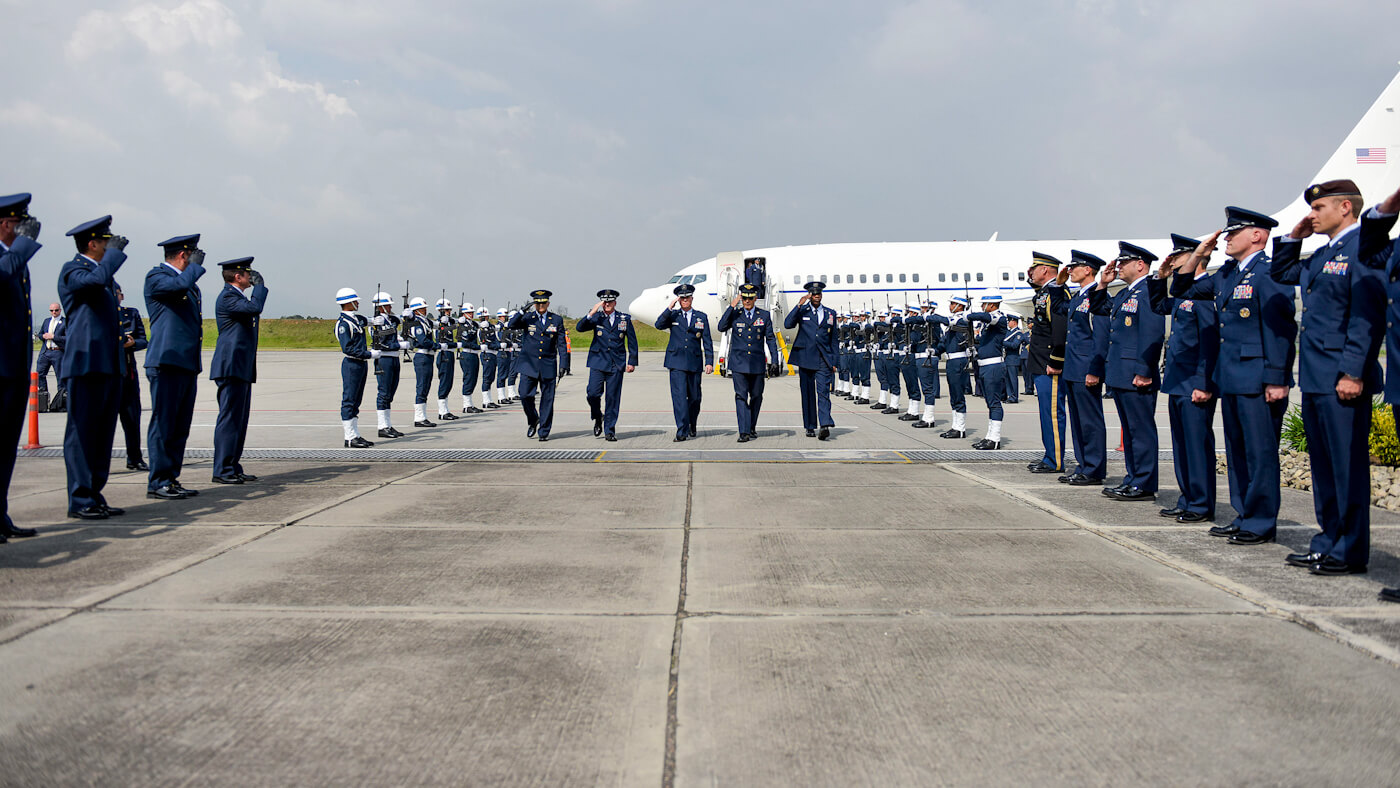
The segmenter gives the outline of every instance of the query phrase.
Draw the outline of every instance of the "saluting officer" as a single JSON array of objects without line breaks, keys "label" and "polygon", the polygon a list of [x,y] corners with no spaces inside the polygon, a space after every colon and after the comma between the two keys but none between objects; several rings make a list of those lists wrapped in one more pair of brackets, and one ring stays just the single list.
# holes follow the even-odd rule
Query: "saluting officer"
[{"label": "saluting officer", "polygon": [[211,378],[216,383],[219,410],[214,432],[213,482],[224,484],[239,484],[256,481],[258,477],[244,472],[241,462],[249,420],[252,386],[256,381],[256,360],[260,319],[268,293],[261,274],[250,267],[254,257],[244,257],[220,263],[225,284],[216,302],[216,319],[219,333],[211,363]]},{"label": "saluting officer", "polygon": [[984,438],[974,443],[973,448],[981,450],[1001,449],[1001,430],[1004,414],[1001,399],[1005,390],[1006,370],[1003,355],[1003,346],[1008,329],[1006,316],[1000,309],[1002,295],[996,292],[986,292],[981,297],[981,311],[968,313],[967,320],[969,325],[983,323],[976,341],[978,367],[982,377],[982,394],[988,407],[989,415],[988,427]]},{"label": "saluting officer", "polygon": [[475,319],[475,307],[470,303],[463,303],[457,323],[457,341],[459,364],[462,375],[461,391],[463,400],[463,414],[483,413],[482,409],[475,407],[472,398],[479,378],[481,357],[480,328]]},{"label": "saluting officer", "polygon": [[1109,335],[1108,319],[1093,313],[1091,299],[1107,299],[1106,292],[1097,290],[1095,278],[1106,262],[1097,256],[1073,249],[1067,275],[1077,291],[1059,307],[1068,319],[1062,380],[1068,388],[1069,417],[1077,467],[1057,480],[1075,486],[1099,485],[1106,477],[1106,427],[1103,414],[1102,387]]},{"label": "saluting officer", "polygon": [[779,358],[779,352],[770,312],[756,307],[758,288],[746,283],[720,319],[717,330],[730,333],[728,366],[735,390],[738,442],[742,443],[757,438],[756,425],[762,406],[768,357]]},{"label": "saluting officer", "polygon": [[483,316],[478,326],[478,336],[482,351],[481,360],[481,390],[484,409],[499,409],[500,405],[493,401],[493,396],[501,347],[496,330],[491,323],[489,311],[483,309]]},{"label": "saluting officer", "polygon": [[[1266,215],[1235,207],[1226,207],[1226,228],[1209,236],[1193,253],[1189,263],[1173,279],[1171,293],[1178,297],[1215,300],[1219,319],[1221,340],[1214,374],[1221,394],[1231,503],[1238,515],[1229,525],[1211,527],[1210,533],[1236,545],[1251,545],[1274,541],[1280,502],[1280,475],[1278,446],[1292,378],[1296,329],[1293,288],[1275,283],[1270,275],[1270,260],[1265,250],[1271,230],[1278,223]],[[1207,273],[1208,260],[1223,232],[1229,260],[1214,274]]]},{"label": "saluting officer", "polygon": [[798,368],[804,428],[808,437],[815,436],[824,441],[830,436],[830,429],[835,426],[831,413],[829,391],[836,361],[834,310],[821,305],[824,282],[812,281],[803,286],[808,292],[787,315],[784,324],[787,330],[797,329],[790,352],[789,363]]},{"label": "saluting officer", "polygon": [[131,470],[150,470],[142,458],[140,422],[142,407],[140,398],[139,377],[135,354],[148,346],[145,327],[137,308],[119,306],[125,301],[122,287],[114,281],[114,288],[118,300],[121,325],[122,346],[125,358],[119,415],[126,446],[126,469]]},{"label": "saluting officer", "polygon": [[1035,291],[1026,362],[1027,374],[1031,377],[1026,393],[1034,393],[1037,397],[1044,455],[1039,461],[1028,464],[1031,473],[1063,473],[1067,394],[1062,384],[1068,320],[1063,306],[1069,295],[1063,284],[1069,273],[1061,274],[1061,262],[1053,256],[1039,252],[1032,252],[1032,261],[1027,276]]},{"label": "saluting officer", "polygon": [[1149,277],[1146,285],[1153,312],[1171,316],[1171,331],[1165,343],[1161,390],[1168,395],[1168,410],[1175,473],[1180,493],[1175,504],[1158,512],[1161,516],[1174,518],[1181,523],[1214,521],[1216,507],[1216,445],[1213,424],[1219,394],[1214,382],[1214,365],[1218,356],[1219,330],[1215,302],[1210,300],[1173,299],[1168,297],[1168,278],[1171,272],[1188,261],[1201,242],[1191,237],[1172,234],[1173,248],[1154,277]]},{"label": "saluting officer", "polygon": [[427,399],[432,380],[435,356],[439,348],[435,324],[427,315],[427,301],[420,297],[414,297],[409,304],[410,316],[406,318],[404,327],[406,338],[413,352],[413,363],[415,375],[415,427],[434,427],[438,424],[427,419]]},{"label": "saluting officer", "polygon": [[654,323],[657,330],[670,330],[664,365],[669,371],[671,397],[677,430],[673,442],[680,442],[697,435],[697,425],[701,404],[701,370],[706,374],[713,373],[714,355],[709,329],[710,321],[706,314],[692,308],[695,289],[692,284],[682,284],[673,289],[674,298]]},{"label": "saluting officer", "polygon": [[[67,235],[73,237],[79,253],[59,270],[58,293],[64,313],[68,316],[68,353],[60,372],[67,389],[70,402],[64,436],[64,461],[67,474],[68,516],[83,519],[103,519],[124,514],[122,509],[108,505],[102,492],[109,475],[111,450],[115,433],[125,359],[122,351],[117,299],[113,287],[114,275],[126,259],[127,239],[112,234],[110,215],[74,227]],[[10,536],[27,534],[10,532]]]},{"label": "saluting officer", "polygon": [[1007,314],[1007,321],[1008,331],[1003,343],[1006,368],[1006,385],[1003,397],[1004,402],[1015,404],[1019,402],[1019,389],[1021,374],[1021,356],[1022,348],[1025,342],[1025,336],[1020,327],[1019,315]]},{"label": "saluting officer", "polygon": [[[557,377],[558,350],[566,331],[562,317],[548,310],[552,291],[541,289],[530,292],[535,309],[515,314],[507,328],[522,333],[521,347],[517,357],[517,369],[524,379],[520,385],[520,396],[528,424],[527,437],[534,437],[537,432],[540,442],[547,441],[552,428]],[[540,399],[538,413],[535,404],[535,394],[538,389]]]},{"label": "saluting officer", "polygon": [[589,378],[586,390],[586,396],[594,426],[595,437],[606,433],[606,441],[616,441],[616,429],[625,374],[633,372],[637,366],[639,348],[631,315],[616,311],[617,290],[604,289],[597,292],[598,301],[587,314],[576,322],[576,330],[580,332],[594,332],[588,355]]},{"label": "saluting officer", "polygon": [[[28,331],[17,331],[12,324],[10,330],[0,331],[0,444],[0,514],[0,545],[12,537],[27,537],[37,535],[33,529],[16,527],[8,514],[8,492],[15,462],[27,404],[33,349]],[[32,308],[28,262],[41,247],[37,241],[41,228],[40,221],[27,213],[32,196],[28,192],[0,197],[0,314],[8,314],[15,320],[24,313],[26,326],[32,325]]]},{"label": "saluting officer", "polygon": [[939,436],[948,439],[961,439],[966,437],[966,401],[968,369],[968,354],[972,344],[972,327],[967,321],[969,299],[965,296],[952,296],[950,300],[949,309],[951,315],[947,329],[943,335],[938,350],[945,363],[944,367],[948,383],[952,425]]},{"label": "saluting officer", "polygon": [[[1377,270],[1385,280],[1387,297],[1386,324],[1386,367],[1384,401],[1392,406],[1392,415],[1396,424],[1400,424],[1400,240],[1391,240],[1388,235],[1400,212],[1400,189],[1364,214],[1361,222],[1359,255],[1367,267]],[[1381,601],[1400,603],[1400,587],[1382,589],[1378,594]]]},{"label": "saluting officer", "polygon": [[381,351],[370,347],[367,340],[368,320],[358,314],[358,295],[353,288],[341,288],[336,295],[336,301],[341,309],[336,322],[336,333],[343,355],[341,368],[342,380],[342,396],[340,414],[342,422],[345,448],[368,448],[375,445],[362,437],[358,429],[358,416],[368,375],[368,361],[375,361],[381,358]]},{"label": "saluting officer", "polygon": [[180,499],[196,496],[199,491],[185,488],[179,482],[194,407],[198,376],[202,369],[202,301],[198,280],[204,273],[204,252],[198,248],[199,233],[171,238],[158,244],[164,250],[164,262],[151,269],[146,276],[144,294],[151,325],[151,336],[145,358],[145,367],[151,393],[152,411],[148,427],[148,447],[151,456],[147,498]]},{"label": "saluting officer", "polygon": [[1110,390],[1119,416],[1126,472],[1120,486],[1104,489],[1105,496],[1122,501],[1154,501],[1159,479],[1157,426],[1155,420],[1157,393],[1161,385],[1159,365],[1165,331],[1165,318],[1153,311],[1145,286],[1151,264],[1158,257],[1143,247],[1120,241],[1118,257],[1101,274],[1098,287],[1106,294],[1108,285],[1117,278],[1128,284],[1110,299],[1095,300],[1096,314],[1109,316],[1109,351],[1106,361],[1105,382]]},{"label": "saluting officer", "polygon": [[455,374],[457,342],[455,336],[456,324],[452,317],[452,304],[447,298],[441,298],[436,303],[437,316],[434,328],[434,337],[437,342],[436,367],[438,378],[437,398],[439,419],[443,421],[457,420],[457,416],[451,412],[448,402],[448,397],[453,387]]},{"label": "saluting officer", "polygon": [[[1368,442],[1372,413],[1372,396],[1383,389],[1378,356],[1385,310],[1384,280],[1377,270],[1358,264],[1360,242],[1358,218],[1364,202],[1357,186],[1352,180],[1335,180],[1309,186],[1302,195],[1311,210],[1286,236],[1276,239],[1270,277],[1281,285],[1301,285],[1303,308],[1299,339],[1299,383],[1316,514],[1321,533],[1314,536],[1307,552],[1288,555],[1286,562],[1323,576],[1365,572],[1369,561],[1369,515],[1371,480]],[[1316,232],[1330,239],[1304,262],[1301,257],[1301,241]]]},{"label": "saluting officer", "polygon": [[392,404],[401,378],[401,363],[399,351],[409,349],[409,342],[400,336],[402,320],[393,313],[393,298],[388,292],[375,293],[373,300],[374,314],[370,322],[369,332],[370,336],[369,347],[380,352],[374,363],[376,387],[377,436],[383,438],[403,437],[403,433],[392,426]]}]

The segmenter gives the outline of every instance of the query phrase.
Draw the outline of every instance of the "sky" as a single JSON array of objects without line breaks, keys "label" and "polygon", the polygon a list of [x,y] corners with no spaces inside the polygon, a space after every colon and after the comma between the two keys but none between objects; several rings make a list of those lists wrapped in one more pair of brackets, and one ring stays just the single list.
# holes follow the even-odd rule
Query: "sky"
[{"label": "sky", "polygon": [[[67,229],[110,212],[131,256],[117,277],[129,294],[160,257],[157,241],[198,231],[210,262],[253,255],[271,290],[265,316],[334,314],[334,292],[348,285],[367,299],[379,282],[398,299],[410,279],[412,295],[500,307],[542,287],[575,316],[588,309],[600,288],[618,288],[624,301],[719,251],[836,242],[1152,237],[1213,230],[1226,203],[1273,213],[1294,199],[1400,67],[1400,3],[1273,0],[1051,0],[1036,2],[933,0],[670,0],[126,0],[108,3],[2,0],[8,101],[0,111],[0,134],[8,153],[0,193],[32,192],[45,246],[31,263],[35,305],[55,299],[57,270],[75,253]],[[208,316],[221,281],[216,268],[201,280]]]}]

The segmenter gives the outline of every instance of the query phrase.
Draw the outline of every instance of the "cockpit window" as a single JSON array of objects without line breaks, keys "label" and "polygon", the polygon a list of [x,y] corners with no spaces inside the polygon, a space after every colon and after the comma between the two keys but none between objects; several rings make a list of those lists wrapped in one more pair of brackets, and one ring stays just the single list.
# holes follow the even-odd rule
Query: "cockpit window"
[{"label": "cockpit window", "polygon": [[666,284],[674,284],[679,282],[682,278],[679,274],[671,278]]},{"label": "cockpit window", "polygon": [[697,284],[705,282],[707,279],[707,274],[701,274],[699,275],[695,275],[692,281],[693,284]]}]

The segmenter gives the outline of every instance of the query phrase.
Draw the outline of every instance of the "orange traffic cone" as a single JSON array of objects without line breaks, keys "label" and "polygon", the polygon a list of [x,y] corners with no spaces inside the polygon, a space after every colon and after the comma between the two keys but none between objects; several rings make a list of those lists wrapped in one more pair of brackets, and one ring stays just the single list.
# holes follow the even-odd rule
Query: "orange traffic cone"
[{"label": "orange traffic cone", "polygon": [[28,443],[24,448],[29,450],[45,448],[39,442],[39,434],[37,384],[38,376],[37,372],[31,372],[31,384],[29,392],[28,411]]}]

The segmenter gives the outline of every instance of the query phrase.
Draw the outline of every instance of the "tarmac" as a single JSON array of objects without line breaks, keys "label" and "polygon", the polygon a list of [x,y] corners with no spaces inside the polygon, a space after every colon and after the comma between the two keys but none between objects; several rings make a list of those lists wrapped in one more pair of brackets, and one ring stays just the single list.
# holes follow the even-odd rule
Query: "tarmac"
[{"label": "tarmac", "polygon": [[[758,442],[736,445],[729,380],[707,377],[699,439],[674,445],[665,374],[655,353],[626,381],[618,443],[594,439],[583,398],[583,353],[561,385],[554,435],[547,444],[526,438],[519,404],[429,429],[410,429],[411,380],[401,383],[396,424],[410,435],[363,451],[340,449],[338,353],[262,353],[245,468],[261,480],[240,487],[209,484],[214,384],[201,384],[184,483],[202,495],[177,503],[144,498],[145,475],[115,469],[106,497],[128,514],[95,524],[66,519],[63,462],[53,449],[22,453],[8,503],[14,520],[41,533],[0,548],[0,785],[507,785],[1372,784],[1400,784],[1400,606],[1376,601],[1379,587],[1400,585],[1400,514],[1373,508],[1370,573],[1323,579],[1282,563],[1316,531],[1310,494],[1284,489],[1278,544],[1236,548],[1156,514],[1176,500],[1168,455],[1157,504],[1117,502],[1024,470],[1040,443],[1034,403],[1008,406],[1006,451],[982,452],[936,437],[948,424],[946,398],[930,431],[839,401],[833,441],[803,437],[794,378],[771,379]],[[44,414],[40,440],[60,444],[63,415]],[[969,424],[980,431],[986,410],[971,398]],[[1222,477],[1218,521],[1232,517]],[[372,392],[361,429],[372,436]]]}]

